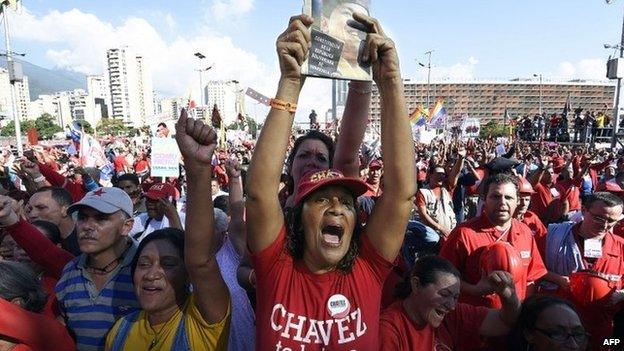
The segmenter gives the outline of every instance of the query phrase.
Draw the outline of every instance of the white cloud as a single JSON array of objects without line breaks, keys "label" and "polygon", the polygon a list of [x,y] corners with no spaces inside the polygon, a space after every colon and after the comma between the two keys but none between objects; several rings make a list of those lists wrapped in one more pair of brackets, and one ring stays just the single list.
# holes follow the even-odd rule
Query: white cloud
[{"label": "white cloud", "polygon": [[606,80],[606,63],[605,59],[593,58],[591,59],[584,59],[574,63],[567,61],[560,63],[555,74],[558,78],[573,79],[587,79]]},{"label": "white cloud", "polygon": [[[479,61],[475,57],[470,57],[464,62],[459,62],[449,66],[437,66],[432,62],[431,74],[431,78],[433,81],[440,80],[455,79],[459,80],[464,79],[472,79],[475,75],[475,68]],[[426,80],[427,78],[428,71],[426,67],[418,67],[420,68],[416,74],[416,80]]]},{"label": "white cloud", "polygon": [[[150,67],[155,90],[162,95],[187,97],[190,93],[196,100],[199,96],[199,78],[196,70],[200,64],[193,54],[199,51],[207,56],[201,66],[215,65],[211,70],[203,74],[204,82],[208,80],[233,79],[239,80],[243,87],[250,86],[271,98],[275,92],[279,75],[277,58],[269,65],[260,61],[256,55],[237,46],[229,37],[215,32],[209,27],[199,28],[196,33],[187,33],[169,41],[165,40],[155,27],[143,18],[131,17],[116,27],[92,14],[75,9],[66,12],[52,11],[42,16],[36,16],[24,9],[23,13],[14,19],[13,32],[16,39],[40,43],[49,47],[45,56],[58,67],[70,69],[86,74],[104,74],[106,49],[126,44],[145,57]],[[299,104],[298,120],[306,120],[310,109],[324,111],[330,107],[331,96],[328,80],[308,79]],[[268,109],[248,101],[248,112],[262,121]],[[242,1],[242,5],[253,3],[250,1]]]},{"label": "white cloud", "polygon": [[223,20],[234,19],[239,18],[253,9],[254,4],[254,0],[215,0],[210,8],[213,16],[218,20]]}]

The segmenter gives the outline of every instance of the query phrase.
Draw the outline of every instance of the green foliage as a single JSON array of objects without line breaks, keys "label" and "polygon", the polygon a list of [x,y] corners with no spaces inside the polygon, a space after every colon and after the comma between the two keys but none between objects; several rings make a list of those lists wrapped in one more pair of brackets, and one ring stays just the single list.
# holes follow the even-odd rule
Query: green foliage
[{"label": "green foliage", "polygon": [[488,136],[497,137],[502,137],[509,136],[509,126],[503,124],[495,121],[491,121],[481,126],[479,137],[483,139],[487,138]]},{"label": "green foliage", "polygon": [[103,135],[110,135],[108,134],[117,135],[124,135],[129,132],[129,128],[126,127],[121,120],[112,118],[102,119],[98,122],[97,128],[98,134]]},{"label": "green foliage", "polygon": [[[53,138],[55,134],[63,131],[61,127],[57,124],[54,117],[49,114],[45,113],[38,118],[34,121],[34,127],[37,131],[40,139],[44,140],[48,140]],[[27,127],[26,131],[29,129]]]},{"label": "green foliage", "polygon": [[[15,124],[13,120],[11,120],[5,127],[1,128],[0,132],[0,136],[15,136]],[[31,120],[27,120],[25,121],[21,121],[20,128],[21,126],[21,135],[26,135],[28,129],[35,128],[35,121]]]}]

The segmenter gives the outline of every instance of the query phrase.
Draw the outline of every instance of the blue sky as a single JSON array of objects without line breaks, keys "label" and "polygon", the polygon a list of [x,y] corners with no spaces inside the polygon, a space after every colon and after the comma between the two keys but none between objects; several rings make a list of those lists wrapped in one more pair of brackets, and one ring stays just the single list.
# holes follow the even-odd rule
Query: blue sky
[{"label": "blue sky", "polygon": [[[284,28],[290,15],[300,12],[301,1],[273,0],[201,0],[153,1],[25,0],[23,10],[12,22],[15,31],[14,50],[28,53],[27,60],[45,67],[61,66],[87,73],[102,73],[105,47],[120,41],[138,47],[154,63],[154,87],[162,96],[196,94],[193,90],[198,85],[196,72],[197,64],[191,54],[201,50],[215,66],[206,79],[239,79],[243,85],[253,86],[268,95],[272,95],[277,75],[277,64],[274,46],[275,38]],[[436,49],[432,59],[434,78],[477,79],[528,77],[535,73],[542,73],[545,78],[586,78],[601,79],[604,75],[604,62],[612,51],[603,49],[603,43],[619,43],[624,9],[624,0],[608,5],[602,0],[474,0],[470,1],[450,0],[373,0],[372,13],[397,43],[404,77],[423,79],[426,72],[416,64],[416,59],[425,60],[424,51]],[[309,83],[318,96],[304,99],[301,105],[323,111],[328,106],[327,81]]]}]

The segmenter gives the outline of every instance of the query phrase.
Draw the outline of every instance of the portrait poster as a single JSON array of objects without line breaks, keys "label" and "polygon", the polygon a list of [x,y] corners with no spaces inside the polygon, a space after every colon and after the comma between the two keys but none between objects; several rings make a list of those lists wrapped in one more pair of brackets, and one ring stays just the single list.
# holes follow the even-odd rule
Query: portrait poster
[{"label": "portrait poster", "polygon": [[314,18],[314,23],[311,30],[311,47],[307,57],[302,66],[302,75],[348,80],[371,81],[372,77],[370,65],[365,63],[361,62],[360,53],[364,46],[367,33],[365,27],[353,19],[353,14],[357,12],[369,15],[370,0],[305,0],[303,9],[304,13]]}]

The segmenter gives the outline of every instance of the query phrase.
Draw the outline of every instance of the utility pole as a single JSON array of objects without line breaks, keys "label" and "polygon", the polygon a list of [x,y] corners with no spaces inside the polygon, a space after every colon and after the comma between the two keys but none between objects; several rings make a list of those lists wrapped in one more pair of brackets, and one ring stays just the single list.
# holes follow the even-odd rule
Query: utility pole
[{"label": "utility pole", "polygon": [[[613,114],[613,121],[614,119],[611,143],[611,148],[614,149],[616,148],[618,140],[617,138],[619,130],[620,116],[620,98],[621,90],[622,78],[617,78],[616,94],[615,99],[615,104]],[[619,57],[620,59],[624,58],[624,18],[623,20],[620,45],[619,46]],[[610,4],[615,0],[605,0],[606,4]],[[607,48],[606,44],[604,48]]]},{"label": "utility pole", "polygon": [[436,50],[431,50],[424,53],[424,54],[428,56],[428,61],[427,65],[426,65],[422,63],[418,62],[419,65],[428,69],[427,80],[427,109],[430,108],[430,97],[431,99],[430,91],[431,71],[431,59],[432,53]]},{"label": "utility pole", "polygon": [[543,111],[542,108],[542,85],[543,77],[541,73],[539,74],[533,74],[534,77],[539,77],[539,113],[541,116]]},{"label": "utility pole", "polygon": [[9,3],[5,0],[2,4],[2,9],[5,33],[6,54],[7,70],[9,75],[11,100],[10,105],[10,110],[12,114],[15,126],[16,144],[18,156],[23,156],[23,148],[21,136],[21,127],[19,115],[18,116],[16,105],[15,82],[15,76],[14,65],[10,43],[9,26],[8,15]]}]

